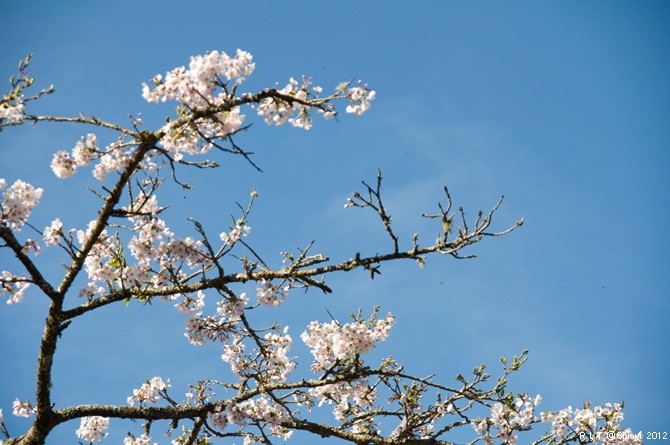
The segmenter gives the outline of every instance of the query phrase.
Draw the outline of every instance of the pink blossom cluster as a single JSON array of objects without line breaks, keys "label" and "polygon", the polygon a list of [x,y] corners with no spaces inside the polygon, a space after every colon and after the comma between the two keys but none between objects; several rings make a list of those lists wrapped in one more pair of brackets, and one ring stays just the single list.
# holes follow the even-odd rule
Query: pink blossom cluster
[{"label": "pink blossom cluster", "polygon": [[[192,57],[188,68],[181,66],[165,74],[165,78],[160,74],[151,78],[152,87],[144,82],[142,95],[149,102],[163,102],[167,100],[177,100],[185,106],[180,113],[180,119],[169,121],[161,129],[161,146],[177,161],[182,161],[184,154],[198,155],[206,153],[213,147],[215,139],[224,139],[238,131],[243,125],[245,118],[238,107],[225,106],[234,96],[235,88],[229,91],[228,84],[233,81],[237,86],[254,71],[255,66],[249,53],[239,50],[233,58],[224,52],[212,51],[203,56]],[[317,111],[327,119],[335,115],[334,107],[327,102],[334,98],[348,97],[351,103],[345,111],[359,115],[366,111],[376,94],[365,85],[350,88],[346,94],[338,88],[338,95],[323,99],[318,98],[323,89],[318,86],[310,87],[312,81],[305,79],[301,84],[291,77],[289,83],[277,92],[294,100],[275,97],[268,97],[261,100],[257,107],[258,112],[267,123],[281,125],[287,121],[294,126],[306,129],[311,128],[312,122],[309,112],[313,107],[306,102],[318,101]],[[121,170],[128,165],[131,152],[121,138],[100,151],[95,134],[89,134],[76,143],[70,154],[63,149],[55,153],[50,167],[59,178],[68,178],[75,174],[77,168],[88,164],[94,159],[99,159],[93,170],[95,179],[104,180],[108,173]],[[148,153],[142,168],[153,169],[157,166],[151,159],[154,154]],[[2,107],[4,115],[21,116],[12,108]],[[201,112],[205,110],[209,112],[194,117],[188,112]],[[245,93],[241,97],[251,97]]]},{"label": "pink blossom cluster", "polygon": [[5,121],[10,124],[20,124],[23,120],[23,111],[25,108],[25,104],[22,102],[18,102],[12,106],[8,103],[4,103],[0,105],[0,122]]},{"label": "pink blossom cluster", "polygon": [[228,331],[231,324],[228,320],[211,316],[204,316],[201,311],[191,315],[187,320],[185,324],[186,331],[185,335],[191,344],[199,346],[209,342],[223,341],[229,337]]},{"label": "pink blossom cluster", "polygon": [[283,436],[284,440],[288,440],[293,433],[280,425],[289,417],[284,408],[268,397],[261,396],[261,397],[243,402],[235,405],[229,414],[228,419],[230,423],[241,425],[246,423],[243,419],[249,419],[253,421],[268,423],[271,435]]},{"label": "pink blossom cluster", "polygon": [[81,439],[89,443],[96,442],[101,442],[101,440],[107,436],[107,433],[103,433],[103,431],[109,428],[109,418],[98,416],[93,416],[89,417],[83,417],[81,420],[80,427],[76,431],[76,435]]},{"label": "pink blossom cluster", "polygon": [[60,150],[55,153],[52,159],[51,168],[55,175],[62,179],[71,177],[76,174],[77,168],[89,165],[93,160],[98,159],[99,161],[93,169],[93,176],[97,179],[103,181],[109,173],[119,171],[127,167],[131,156],[131,152],[121,138],[110,144],[103,150],[99,149],[96,135],[91,133],[81,138],[76,144],[69,154],[66,150]]},{"label": "pink blossom cluster", "polygon": [[[170,276],[176,272],[182,264],[186,264],[192,270],[200,269],[204,267],[209,267],[212,263],[211,256],[207,253],[201,240],[197,240],[190,236],[185,238],[174,237],[172,233],[168,230],[162,233],[168,238],[166,242],[159,238],[153,241],[156,243],[153,255],[147,258],[154,258],[160,266],[162,272],[169,271]],[[154,275],[154,285],[157,286],[168,278],[164,273],[159,275]],[[156,219],[157,226],[164,226],[164,222]],[[135,258],[140,262],[140,256],[139,252],[143,249],[139,249],[138,254]],[[148,265],[147,260],[143,263]]]},{"label": "pink blossom cluster", "polygon": [[[165,222],[156,215],[164,209],[158,206],[156,195],[149,197],[141,193],[129,207],[124,207],[132,226],[132,235],[127,244],[130,256],[124,255],[120,237],[109,235],[105,229],[97,239],[84,263],[89,282],[79,295],[91,298],[96,295],[104,295],[114,284],[119,287],[143,285],[159,288],[184,277],[186,273],[182,268],[183,263],[193,270],[210,267],[214,263],[201,241],[188,237],[183,239],[175,237]],[[62,223],[56,219],[43,233],[46,245],[55,245],[63,234]],[[86,244],[97,222],[91,220],[86,231],[80,230],[76,231],[76,238],[82,246]],[[131,257],[136,262],[130,263]]]},{"label": "pink blossom cluster", "polygon": [[0,296],[11,295],[6,304],[13,304],[21,302],[30,284],[25,278],[16,276],[7,271],[2,271],[0,274]]},{"label": "pink blossom cluster", "polygon": [[72,155],[63,149],[54,154],[51,164],[52,170],[57,177],[62,178],[68,178],[74,176],[78,167],[84,166],[89,164],[93,155],[98,152],[98,147],[96,135],[91,133],[81,139],[72,150]]},{"label": "pink blossom cluster", "polygon": [[19,417],[23,417],[27,418],[31,416],[38,411],[32,405],[29,401],[22,402],[17,398],[13,403],[12,407],[13,409],[13,415]]},{"label": "pink blossom cluster", "polygon": [[[421,392],[414,393],[410,396],[405,392],[392,398],[399,401],[404,413],[402,419],[396,428],[391,432],[390,437],[394,439],[400,438],[409,434],[413,436],[418,435],[420,439],[430,439],[435,432],[434,422],[446,416],[454,411],[454,407],[452,403],[446,402],[441,402],[438,394],[438,402],[432,407],[424,411],[420,399],[423,397]],[[418,426],[414,426],[415,431],[409,431],[408,420],[414,421],[418,418],[424,419]]]},{"label": "pink blossom cluster", "polygon": [[363,85],[359,80],[358,86],[348,89],[348,95],[352,103],[346,107],[346,112],[356,114],[354,115],[359,115],[368,110],[371,106],[371,101],[375,99],[376,93],[374,90],[370,90],[367,84]]},{"label": "pink blossom cluster", "polygon": [[259,303],[265,306],[273,307],[278,306],[284,302],[288,296],[290,291],[290,286],[284,286],[280,291],[280,286],[274,285],[268,280],[263,279],[259,281],[259,285],[257,288],[257,295]]},{"label": "pink blossom cluster", "polygon": [[220,239],[226,244],[231,247],[242,237],[246,237],[250,233],[251,229],[250,227],[242,223],[243,224],[236,224],[235,226],[229,233],[223,232],[220,235]]},{"label": "pink blossom cluster", "polygon": [[202,309],[205,305],[205,295],[203,291],[198,291],[195,298],[191,295],[184,295],[182,301],[173,305],[178,309],[180,313],[191,314],[197,310]]},{"label": "pink blossom cluster", "polygon": [[198,292],[196,300],[190,295],[185,296],[183,301],[175,305],[182,313],[188,313],[193,315],[186,321],[186,331],[185,335],[193,345],[201,345],[207,342],[224,341],[229,338],[229,333],[235,331],[236,324],[240,321],[240,317],[248,303],[248,299],[245,292],[234,298],[224,298],[217,305],[217,309],[216,316],[204,316],[201,310],[205,305],[204,298],[204,293]]},{"label": "pink blossom cluster", "polygon": [[[322,87],[317,86],[309,88],[312,82],[308,79],[303,79],[302,84],[293,78],[290,78],[288,84],[277,92],[283,95],[297,99],[294,101],[289,101],[276,97],[263,98],[257,108],[257,112],[264,120],[268,125],[281,125],[288,121],[293,126],[307,130],[311,129],[312,123],[312,119],[309,114],[312,107],[304,103],[312,99],[318,99],[318,95],[323,91]],[[332,118],[335,114],[334,108],[331,108],[326,111],[319,109],[326,119]],[[296,117],[290,117],[294,115],[295,113]]]},{"label": "pink blossom cluster", "polygon": [[[573,438],[581,440],[586,437],[606,444],[629,445],[638,445],[642,443],[640,435],[636,435],[629,429],[622,431],[619,426],[623,418],[622,405],[608,403],[603,406],[597,406],[591,409],[588,404],[582,409],[575,409],[569,407],[558,412],[542,412],[538,420],[533,410],[542,402],[539,395],[534,398],[529,398],[524,396],[518,397],[512,406],[495,403],[491,408],[491,416],[488,418],[473,420],[472,425],[476,432],[484,437],[487,442],[494,438],[500,439],[503,443],[513,445],[517,443],[518,439],[517,431],[527,429],[533,423],[539,421],[552,424],[551,433],[557,440]],[[604,425],[598,423],[604,420]]]},{"label": "pink blossom cluster", "polygon": [[541,396],[537,395],[535,398],[531,398],[523,396],[517,398],[513,406],[506,406],[501,403],[495,403],[491,408],[491,417],[474,421],[472,425],[476,432],[484,437],[488,442],[492,438],[499,438],[506,444],[515,445],[518,439],[516,431],[529,426],[535,419],[534,412],[534,408],[541,403]]},{"label": "pink blossom cluster", "polygon": [[230,57],[224,52],[212,51],[203,56],[192,57],[188,69],[182,66],[167,73],[164,79],[160,74],[151,79],[153,89],[144,82],[142,97],[149,102],[159,103],[159,101],[176,100],[186,105],[192,110],[206,108],[214,104],[221,103],[229,96],[223,91],[216,95],[216,86],[222,84],[221,77],[225,77],[226,81],[230,81],[234,79],[237,84],[242,83],[254,70],[255,66],[252,62],[253,57],[247,52],[238,49],[235,57]]},{"label": "pink blossom cluster", "polygon": [[[420,401],[424,395],[421,391],[415,392],[411,390],[401,394],[395,394],[391,400],[398,400],[403,410],[403,416],[399,424],[389,435],[390,438],[402,440],[403,437],[412,437],[417,436],[421,439],[429,439],[434,438],[435,430],[434,422],[446,416],[454,411],[454,407],[452,403],[448,402],[442,402],[438,393],[438,401],[432,406],[426,410],[424,410]],[[416,422],[417,419],[421,419],[421,422]],[[410,391],[412,394],[408,395]]]},{"label": "pink blossom cluster", "polygon": [[221,317],[225,317],[237,321],[244,312],[245,307],[248,305],[249,300],[245,293],[242,293],[234,298],[226,299],[221,300],[217,305],[217,315]]},{"label": "pink blossom cluster", "polygon": [[[123,445],[150,445],[152,438],[146,435],[147,434],[143,434],[139,437],[128,437],[124,438],[124,440]],[[156,445],[155,442],[154,445]]]},{"label": "pink blossom cluster", "polygon": [[170,387],[169,378],[166,384],[160,377],[155,377],[146,382],[138,389],[133,389],[133,396],[128,397],[127,401],[129,405],[134,405],[135,401],[141,405],[144,403],[156,403],[159,399],[159,395],[160,391],[163,391]]},{"label": "pink blossom cluster", "polygon": [[223,346],[224,353],[220,356],[222,360],[230,364],[231,370],[237,377],[242,378],[247,374],[248,374],[253,365],[252,360],[246,356],[245,352],[246,348],[243,342],[243,337],[235,332],[232,337],[232,341],[225,343]]},{"label": "pink blossom cluster", "polygon": [[297,365],[295,361],[287,355],[292,345],[292,339],[288,332],[288,326],[283,331],[284,335],[274,332],[267,333],[264,337],[263,349],[264,361],[264,370],[269,378],[278,382],[285,382],[290,374],[295,369]]},{"label": "pink blossom cluster", "polygon": [[232,336],[232,341],[225,343],[223,347],[224,352],[221,357],[223,361],[229,363],[234,374],[241,378],[253,375],[256,379],[269,380],[277,382],[285,382],[297,365],[293,359],[288,356],[292,343],[292,339],[288,332],[288,327],[284,327],[283,336],[277,332],[269,332],[261,339],[255,339],[261,344],[250,353],[246,353],[243,336],[237,333]]},{"label": "pink blossom cluster", "polygon": [[288,430],[280,425],[290,417],[285,409],[270,398],[266,396],[257,397],[259,398],[247,400],[238,404],[226,407],[222,414],[225,414],[225,421],[220,414],[217,420],[217,426],[225,428],[226,424],[234,424],[240,426],[245,426],[252,422],[262,422],[267,424],[272,435],[278,436],[282,436],[285,440],[291,437],[292,431]]},{"label": "pink blossom cluster", "polygon": [[[90,299],[96,293],[103,295],[107,292],[101,284],[95,284],[99,282],[106,283],[111,283],[120,276],[121,266],[122,262],[117,252],[117,246],[115,238],[109,235],[105,229],[96,240],[84,262],[85,270],[88,276],[89,282],[86,287],[80,290],[80,296],[86,296]],[[86,231],[82,230],[78,230],[75,234],[80,245],[83,246],[87,243],[96,224],[95,219],[89,223]]]},{"label": "pink blossom cluster", "polygon": [[342,422],[346,421],[349,416],[354,416],[363,412],[364,410],[372,408],[378,399],[378,394],[376,390],[370,386],[367,379],[361,379],[356,381],[346,382],[341,382],[320,386],[309,390],[310,395],[319,400],[318,406],[322,406],[324,403],[331,404],[336,404],[333,408],[333,414],[336,420]]},{"label": "pink blossom cluster", "polygon": [[128,166],[131,152],[126,147],[121,138],[107,146],[104,150],[100,150],[98,146],[97,139],[95,134],[90,133],[86,137],[82,137],[76,144],[70,153],[64,150],[60,150],[55,153],[52,159],[51,168],[55,175],[62,179],[71,177],[75,175],[78,167],[89,165],[91,161],[98,159],[99,163],[94,166],[93,175],[97,180],[105,180],[108,173],[119,171]]},{"label": "pink blossom cluster", "polygon": [[43,234],[43,238],[45,245],[50,246],[54,246],[59,244],[60,239],[63,234],[62,227],[62,223],[59,218],[55,218],[50,225],[44,229]]},{"label": "pink blossom cluster", "polygon": [[179,161],[183,159],[183,154],[198,155],[207,153],[214,145],[213,140],[225,138],[239,130],[244,121],[245,117],[240,111],[238,106],[229,111],[222,111],[214,114],[212,118],[200,118],[187,126],[177,120],[166,123],[161,130],[164,135],[161,139],[161,144],[166,151],[172,154],[174,160]]},{"label": "pink blossom cluster", "polygon": [[[630,429],[621,430],[620,423],[624,417],[621,404],[616,403],[608,403],[604,405],[599,405],[592,408],[587,404],[582,410],[569,407],[558,412],[541,412],[541,421],[547,423],[551,422],[551,433],[557,437],[564,437],[570,434],[584,436],[594,437],[605,444],[632,445],[642,445],[642,435],[633,433]],[[606,421],[603,425],[598,422],[602,420]]]},{"label": "pink blossom cluster", "polygon": [[[42,188],[37,188],[21,180],[17,180],[13,185],[6,189],[6,180],[0,177],[0,191],[4,190],[3,199],[0,203],[0,224],[19,232],[27,221],[34,207],[38,204],[43,192]],[[0,297],[9,294],[8,305],[20,302],[29,286],[29,282],[25,278],[16,276],[7,271],[1,271],[0,276]],[[26,239],[21,253],[28,255],[33,250],[37,255],[42,250],[36,240]]]},{"label": "pink blossom cluster", "polygon": [[[179,117],[186,117],[185,110],[198,111],[198,116],[187,122],[181,119],[168,122],[162,129],[161,146],[177,160],[181,160],[184,154],[204,154],[214,146],[214,139],[224,139],[240,129],[245,119],[238,106],[226,106],[234,97],[235,90],[254,70],[255,66],[249,53],[238,49],[234,58],[224,52],[212,51],[203,56],[192,57],[188,69],[183,66],[166,73],[165,77],[159,74],[151,79],[150,84],[143,83],[142,94],[145,100],[156,103],[174,99],[186,106]],[[345,111],[358,115],[368,110],[376,94],[365,85],[352,88],[344,95],[344,89],[337,91],[336,95],[323,99],[318,96],[324,90],[319,86],[311,87],[312,81],[304,78],[301,83],[292,78],[285,87],[276,91],[281,97],[275,96],[262,98],[256,107],[258,113],[268,124],[281,125],[287,121],[293,126],[309,130],[313,124],[309,112],[314,106],[327,120],[336,115],[334,107],[328,103],[331,99],[348,97],[351,103]],[[243,93],[241,98],[252,98],[251,94]],[[229,89],[231,81],[236,85]]]},{"label": "pink blossom cluster", "polygon": [[208,413],[208,420],[212,427],[216,428],[220,430],[225,430],[228,424],[228,417],[226,411],[222,409],[221,405],[218,405],[214,412]]},{"label": "pink blossom cluster", "polygon": [[29,238],[24,242],[24,245],[21,250],[23,254],[28,255],[32,252],[34,252],[35,256],[39,255],[40,251],[41,253],[41,248],[38,242]]},{"label": "pink blossom cluster", "polygon": [[[223,105],[231,96],[225,87],[227,83],[234,80],[236,84],[242,83],[253,71],[255,66],[249,53],[238,49],[235,57],[230,57],[224,52],[212,51],[203,56],[192,57],[188,68],[179,67],[167,73],[165,77],[157,75],[151,80],[153,87],[143,83],[143,97],[150,102],[173,100],[179,101],[191,110],[202,110]],[[179,121],[168,122],[162,129],[163,137],[160,142],[166,150],[174,154],[176,160],[182,159],[183,153],[194,154],[206,153],[213,145],[211,141],[217,138],[224,138],[238,130],[244,121],[245,116],[240,113],[239,106],[229,110],[217,112],[206,118],[197,118],[191,126],[186,127]],[[201,145],[203,137],[207,142]]]},{"label": "pink blossom cluster", "polygon": [[337,322],[321,323],[314,321],[309,325],[306,331],[301,334],[301,338],[305,344],[311,348],[315,361],[312,367],[315,371],[327,368],[339,360],[345,360],[371,351],[374,347],[376,341],[385,340],[390,333],[392,327],[395,323],[395,317],[389,312],[386,318],[380,320],[372,319],[367,323],[359,321],[346,324],[342,326]]},{"label": "pink blossom cluster", "polygon": [[184,296],[183,301],[175,305],[181,312],[191,314],[186,323],[186,336],[193,345],[201,345],[208,342],[223,341],[223,349],[222,360],[229,363],[234,374],[241,378],[253,375],[258,378],[284,382],[297,365],[287,354],[292,346],[292,339],[287,333],[288,328],[284,329],[283,335],[276,330],[266,333],[263,338],[257,337],[255,341],[256,346],[251,353],[247,352],[244,342],[248,335],[239,323],[249,302],[246,293],[242,293],[238,296],[226,296],[217,303],[217,310],[215,315],[203,315],[202,309],[205,305],[205,297],[202,292],[198,292],[196,297],[189,295]]},{"label": "pink blossom cluster", "polygon": [[24,117],[24,113],[25,105],[23,101],[18,101],[13,105],[7,102],[0,103],[0,122],[5,121],[10,124],[17,124],[22,122]]},{"label": "pink blossom cluster", "polygon": [[[319,101],[319,95],[324,89],[319,86],[310,87],[312,83],[310,79],[303,78],[302,83],[290,77],[288,84],[277,92],[284,96],[288,96],[296,100],[285,99],[280,97],[270,97],[262,99],[257,108],[258,114],[263,117],[265,122],[272,125],[281,125],[288,121],[293,126],[309,130],[312,125],[312,119],[309,113],[314,107],[306,102]],[[346,95],[335,97],[349,97],[350,103],[346,108],[346,112],[359,115],[371,108],[371,102],[375,97],[376,93],[367,86],[359,83],[357,87],[349,88]],[[337,115],[331,103],[327,106],[317,108],[317,112],[323,115],[325,119],[329,119]],[[337,94],[343,94],[348,84],[346,83],[338,87]],[[320,105],[324,105],[329,98],[324,100]]]},{"label": "pink blossom cluster", "polygon": [[[21,180],[16,180],[13,185],[3,192],[3,200],[0,204],[0,224],[7,226],[18,232],[26,222],[34,207],[38,204],[43,192],[43,188],[37,188]],[[6,186],[6,180],[0,177],[0,191],[4,190]]]},{"label": "pink blossom cluster", "polygon": [[121,139],[108,145],[105,150],[100,156],[100,162],[96,164],[93,170],[93,176],[97,179],[101,181],[105,179],[108,173],[117,172],[122,170],[128,166],[131,155],[131,151],[124,147],[124,145]]},{"label": "pink blossom cluster", "polygon": [[[133,258],[135,258],[140,269],[149,271],[151,259],[171,257],[169,247],[175,247],[178,257],[185,259],[189,256],[186,246],[178,246],[173,243],[166,243],[165,239],[171,240],[174,235],[167,226],[166,222],[156,216],[164,209],[158,206],[158,199],[155,194],[148,196],[141,192],[131,205],[123,208],[128,214],[128,219],[132,224],[133,235],[127,245]],[[165,266],[170,268],[168,264],[160,264]]]}]

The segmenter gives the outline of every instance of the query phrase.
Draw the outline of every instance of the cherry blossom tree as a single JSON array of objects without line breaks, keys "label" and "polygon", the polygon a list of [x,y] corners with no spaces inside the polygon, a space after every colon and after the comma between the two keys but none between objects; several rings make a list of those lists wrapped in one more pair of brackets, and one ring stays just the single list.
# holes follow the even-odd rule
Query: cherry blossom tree
[{"label": "cherry blossom tree", "polygon": [[[369,257],[353,252],[349,260],[338,262],[312,250],[312,244],[292,252],[266,252],[254,245],[249,216],[258,193],[254,190],[232,224],[209,228],[193,219],[191,234],[173,234],[163,217],[167,204],[158,202],[158,192],[167,180],[187,189],[189,185],[178,180],[180,170],[215,168],[219,163],[202,158],[207,152],[241,156],[255,169],[254,159],[237,142],[238,133],[248,128],[246,114],[250,110],[270,125],[290,124],[308,131],[319,114],[326,120],[338,117],[336,103],[344,101],[346,114],[363,115],[375,99],[375,90],[355,79],[339,84],[331,95],[309,78],[291,79],[282,89],[277,86],[254,93],[242,92],[244,81],[256,69],[250,54],[239,50],[232,56],[216,51],[191,58],[189,65],[152,78],[142,88],[142,97],[151,103],[175,101],[178,109],[159,129],[144,129],[141,116],[131,117],[128,127],[83,115],[68,117],[30,114],[30,103],[54,92],[53,86],[29,95],[34,80],[27,70],[31,56],[20,62],[18,74],[10,78],[10,91],[0,100],[0,129],[43,122],[84,124],[89,128],[71,150],[54,152],[51,168],[58,178],[68,178],[89,167],[99,186],[90,186],[101,202],[96,218],[85,227],[65,227],[57,216],[42,230],[28,222],[33,209],[39,204],[43,190],[17,178],[0,180],[0,237],[3,256],[14,262],[14,269],[0,272],[0,294],[8,304],[18,304],[25,298],[43,298],[50,304],[37,357],[35,394],[17,394],[11,414],[35,419],[27,432],[8,431],[0,410],[0,429],[6,444],[43,444],[57,425],[79,419],[80,427],[72,433],[85,443],[101,442],[112,424],[127,424],[126,444],[272,443],[289,439],[295,432],[360,444],[448,444],[455,430],[465,428],[472,436],[471,443],[542,443],[641,443],[641,437],[622,427],[622,404],[589,405],[552,412],[538,412],[541,396],[508,391],[508,378],[528,360],[526,350],[510,360],[504,357],[494,379],[482,365],[450,382],[436,376],[417,377],[390,356],[374,364],[363,359],[376,345],[390,337],[396,317],[377,308],[358,310],[349,321],[325,320],[311,322],[299,336],[312,354],[299,363],[311,362],[310,369],[301,369],[291,350],[294,339],[280,319],[270,326],[260,325],[255,315],[260,307],[279,307],[294,291],[333,292],[325,278],[334,273],[363,268],[373,280],[385,262],[410,259],[422,267],[427,257],[436,254],[466,259],[466,248],[484,239],[504,235],[521,226],[523,219],[498,232],[489,229],[502,199],[488,212],[480,212],[470,221],[462,208],[454,210],[449,190],[444,187],[444,201],[422,216],[435,222],[439,234],[433,243],[424,243],[416,233],[411,240],[401,239],[395,232],[389,210],[382,202],[382,172],[342,204],[376,213],[390,241],[381,253]],[[59,342],[68,340],[65,330],[72,323],[108,305],[153,303],[169,303],[186,316],[186,335],[191,344],[218,343],[234,378],[229,381],[200,380],[183,389],[173,389],[168,377],[148,376],[114,405],[85,404],[65,407],[52,397],[54,355]],[[43,248],[60,248],[65,267],[60,281],[47,281],[37,256]],[[263,257],[281,254],[283,266],[273,269]],[[96,131],[117,132],[117,139],[99,141]],[[244,292],[251,285],[256,295]]]}]

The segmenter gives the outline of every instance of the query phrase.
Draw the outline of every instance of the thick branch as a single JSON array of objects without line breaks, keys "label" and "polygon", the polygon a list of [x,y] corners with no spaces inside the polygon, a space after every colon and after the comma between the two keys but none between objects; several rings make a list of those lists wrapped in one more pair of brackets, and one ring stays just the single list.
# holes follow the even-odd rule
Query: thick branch
[{"label": "thick branch", "polygon": [[[220,289],[232,283],[244,283],[249,281],[272,280],[277,279],[302,280],[308,283],[315,277],[321,276],[338,271],[349,271],[359,268],[370,270],[376,270],[375,264],[401,259],[412,259],[417,260],[428,254],[437,252],[444,255],[450,255],[458,257],[458,252],[464,248],[479,241],[486,236],[500,236],[510,232],[519,227],[523,224],[523,220],[518,221],[515,225],[501,232],[487,233],[493,211],[479,221],[473,231],[462,230],[458,238],[447,243],[443,238],[441,243],[426,247],[419,247],[416,243],[410,251],[396,251],[385,254],[363,257],[357,253],[352,259],[338,263],[307,269],[302,269],[294,264],[289,267],[276,270],[265,270],[255,271],[249,268],[244,272],[230,274],[209,279],[202,279],[193,283],[183,283],[157,288],[146,286],[124,289],[86,303],[63,313],[64,319],[70,319],[81,315],[91,310],[134,296],[153,297],[195,292],[210,289]],[[303,263],[307,266],[316,263],[328,262],[328,257],[320,257],[316,260]],[[325,289],[321,282],[320,288]]]},{"label": "thick branch", "polygon": [[54,288],[46,280],[30,258],[30,257],[22,252],[23,246],[19,243],[14,234],[7,226],[0,224],[0,237],[4,240],[6,244],[14,253],[17,259],[19,260],[31,277],[31,282],[35,284],[48,296],[53,299],[56,292]]},{"label": "thick branch", "polygon": [[134,153],[127,166],[123,171],[114,187],[105,200],[95,224],[92,229],[85,244],[78,253],[77,257],[68,268],[67,272],[58,290],[60,294],[65,294],[80,271],[86,258],[102,233],[107,226],[109,219],[112,215],[115,207],[118,203],[125,187],[133,176],[146,153],[153,148],[157,141],[157,136],[149,132],[144,132],[139,146]]}]

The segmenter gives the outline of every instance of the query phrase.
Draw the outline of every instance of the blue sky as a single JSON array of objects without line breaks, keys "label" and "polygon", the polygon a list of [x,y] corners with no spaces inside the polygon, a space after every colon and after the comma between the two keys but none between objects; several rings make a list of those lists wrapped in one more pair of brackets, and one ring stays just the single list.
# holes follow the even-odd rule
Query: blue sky
[{"label": "blue sky", "polygon": [[[524,216],[526,225],[508,236],[487,240],[469,250],[479,258],[466,261],[432,257],[423,270],[412,263],[389,264],[373,283],[364,271],[330,276],[332,295],[294,293],[281,310],[259,312],[259,323],[279,317],[290,326],[300,355],[299,335],[310,320],[328,320],[327,309],[338,317],[378,304],[396,314],[398,322],[389,341],[378,346],[380,356],[392,355],[418,375],[437,373],[445,383],[485,361],[495,375],[499,357],[530,349],[528,366],[511,381],[510,390],[542,394],[544,410],[556,410],[590,400],[597,404],[625,400],[626,425],[637,431],[667,431],[670,364],[669,238],[670,166],[670,5],[661,1],[523,2],[427,2],[418,7],[408,2],[100,2],[35,2],[1,2],[0,74],[3,85],[27,52],[34,52],[31,68],[38,89],[53,83],[57,92],[34,104],[33,113],[74,116],[80,113],[127,125],[127,114],[142,112],[147,129],[156,129],[175,106],[148,104],[141,97],[141,83],[210,50],[252,52],[257,69],[244,86],[251,92],[301,75],[312,76],[326,91],[355,74],[378,92],[372,109],[362,117],[318,122],[311,131],[268,127],[247,112],[254,126],[237,140],[265,172],[260,174],[241,159],[222,156],[217,171],[182,173],[197,188],[192,192],[159,193],[160,202],[173,204],[166,218],[173,230],[190,233],[186,217],[195,217],[218,234],[255,185],[260,197],[252,213],[250,242],[280,265],[279,251],[297,249],[316,239],[315,249],[337,260],[389,250],[390,242],[374,215],[342,207],[349,194],[383,170],[385,199],[403,246],[410,247],[413,232],[432,242],[438,229],[418,215],[433,212],[446,184],[457,207],[463,206],[470,217],[491,208],[503,193],[506,198],[492,225],[500,231]],[[194,379],[226,375],[218,347],[193,348],[183,337],[183,319],[172,307],[157,303],[149,308],[108,308],[68,328],[61,341],[56,359],[54,396],[59,407],[77,403],[123,403],[134,388],[155,375],[172,378],[176,396]],[[79,137],[92,130],[80,126],[40,124],[36,127],[8,128],[0,134],[0,176],[10,184],[18,177],[45,189],[43,201],[30,221],[40,228],[59,216],[66,227],[82,227],[95,216],[96,198],[85,189],[94,182],[86,170],[67,182],[55,179],[48,166],[54,151],[72,148]],[[0,401],[10,433],[21,434],[29,422],[10,416],[13,399],[33,397],[34,364],[48,302],[34,291],[20,305],[0,307]],[[63,274],[56,250],[43,253],[37,260],[54,282]],[[57,429],[49,443],[74,442],[74,424]],[[21,271],[12,257],[0,250],[0,270]],[[136,426],[120,425],[113,441],[120,442],[123,432]]]}]

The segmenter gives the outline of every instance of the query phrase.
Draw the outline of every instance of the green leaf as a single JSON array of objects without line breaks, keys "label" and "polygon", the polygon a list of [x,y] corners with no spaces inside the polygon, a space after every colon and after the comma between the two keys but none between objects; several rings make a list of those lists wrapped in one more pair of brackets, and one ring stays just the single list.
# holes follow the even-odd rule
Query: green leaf
[{"label": "green leaf", "polygon": [[350,81],[348,82],[341,82],[341,83],[337,85],[336,90],[337,93],[341,94],[345,92],[350,83]]}]

